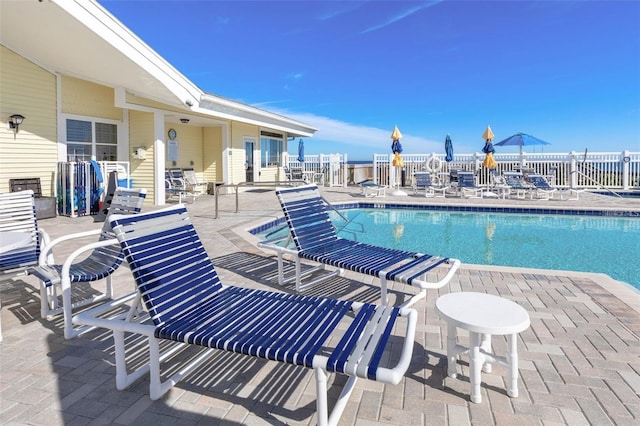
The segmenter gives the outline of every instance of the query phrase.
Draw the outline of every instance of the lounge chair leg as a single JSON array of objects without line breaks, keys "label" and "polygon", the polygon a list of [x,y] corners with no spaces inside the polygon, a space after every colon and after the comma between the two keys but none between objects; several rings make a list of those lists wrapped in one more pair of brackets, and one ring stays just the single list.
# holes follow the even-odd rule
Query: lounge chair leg
[{"label": "lounge chair leg", "polygon": [[384,271],[380,274],[381,292],[381,301],[382,305],[388,305],[387,287],[387,283],[385,275],[384,277],[385,272]]},{"label": "lounge chair leg", "polygon": [[315,368],[316,382],[316,392],[317,396],[316,401],[317,418],[317,422],[318,426],[324,426],[328,425],[328,413],[327,390],[327,373],[323,369],[319,368]]},{"label": "lounge chair leg", "polygon": [[284,278],[283,253],[280,251],[277,252],[278,266],[278,282],[279,286],[283,286],[284,284]]}]

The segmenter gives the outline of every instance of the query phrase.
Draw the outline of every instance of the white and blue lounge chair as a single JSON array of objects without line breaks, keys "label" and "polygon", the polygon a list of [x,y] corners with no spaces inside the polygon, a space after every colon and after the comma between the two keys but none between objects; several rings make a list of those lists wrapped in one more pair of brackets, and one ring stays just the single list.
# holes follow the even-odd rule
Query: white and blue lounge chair
[{"label": "white and blue lounge chair", "polygon": [[[35,276],[41,280],[41,317],[46,318],[63,313],[65,338],[70,339],[89,330],[88,328],[74,329],[72,322],[72,310],[112,298],[113,294],[111,275],[122,263],[124,256],[111,229],[109,217],[114,214],[135,214],[140,212],[146,195],[146,189],[130,189],[119,187],[114,192],[103,228],[66,235],[58,238],[43,246],[37,266],[28,269],[28,273]],[[99,281],[106,278],[106,289],[104,293],[85,295],[79,300],[72,301],[71,283]],[[62,263],[52,262],[54,249],[60,243],[73,241],[80,246]],[[98,242],[90,243],[82,243],[83,239],[98,235]],[[60,304],[57,287],[61,287],[62,299]]]},{"label": "white and blue lounge chair", "polygon": [[480,198],[482,197],[483,188],[477,186],[475,181],[475,177],[473,172],[463,171],[458,171],[458,184],[457,188],[461,197]]},{"label": "white and blue lounge chair", "polygon": [[516,198],[523,199],[525,198],[527,193],[531,190],[531,186],[524,183],[522,179],[522,174],[515,172],[504,172],[503,175],[505,179],[505,183],[511,188],[511,193],[516,195]]},{"label": "white and blue lounge chair", "polygon": [[558,190],[551,186],[546,179],[546,178],[541,175],[535,174],[529,174],[528,178],[534,188],[531,192],[531,198],[534,199],[534,193],[536,198],[546,200],[553,198],[553,194]]},{"label": "white and blue lounge chair", "polygon": [[[289,227],[291,236],[295,246],[291,248],[271,243],[259,243],[260,247],[276,251],[278,256],[279,278],[280,285],[295,280],[297,291],[301,291],[310,286],[340,273],[345,269],[380,278],[382,303],[387,305],[387,280],[411,285],[419,289],[419,293],[410,298],[403,306],[408,306],[425,297],[427,289],[441,288],[449,282],[460,265],[460,260],[413,252],[380,247],[349,240],[338,236],[329,216],[325,201],[320,195],[316,185],[312,184],[295,188],[277,188],[276,192]],[[326,264],[339,269],[303,284],[301,278],[323,268]],[[293,256],[295,263],[295,274],[289,277],[284,277],[284,254]],[[320,264],[316,267],[309,269],[303,273],[300,266],[303,258]],[[426,280],[430,277],[436,280]]]},{"label": "white and blue lounge chair", "polygon": [[[0,194],[0,281],[8,280],[20,275],[25,275],[28,268],[37,265],[42,246],[49,242],[49,236],[45,231],[39,228],[36,214],[34,192],[30,190]],[[0,325],[0,341],[2,340],[1,327]]]},{"label": "white and blue lounge chair", "polygon": [[368,198],[375,197],[385,197],[386,193],[387,186],[379,184],[375,182],[369,181],[364,181],[359,184],[361,191],[362,195]]},{"label": "white and blue lounge chair", "polygon": [[[450,187],[446,186],[439,186],[435,185],[431,177],[431,172],[414,172],[413,191],[416,195],[420,190],[425,190],[425,197],[445,197],[446,190]],[[437,191],[440,195],[436,195]]]},{"label": "white and blue lounge chair", "polygon": [[[223,285],[183,205],[170,208],[138,215],[112,218],[113,229],[121,245],[135,279],[137,291],[107,306],[101,306],[74,316],[74,323],[113,329],[116,366],[116,387],[123,390],[149,371],[151,399],[158,399],[174,385],[217,352],[210,349],[218,349],[283,363],[315,369],[318,425],[336,425],[358,377],[389,384],[398,384],[408,369],[412,356],[417,314],[414,309],[390,307]],[[329,417],[327,395],[327,375],[331,373],[348,375],[349,378]],[[148,338],[149,360],[130,373],[127,369],[127,344],[131,342],[131,351],[137,352],[145,347],[129,333]],[[186,365],[170,365],[172,355],[183,349],[186,344],[206,348],[191,357]],[[109,310],[121,306],[128,306],[132,301],[128,319],[104,317]],[[173,375],[161,383],[161,363],[167,364]],[[138,315],[140,299],[149,315]]]}]

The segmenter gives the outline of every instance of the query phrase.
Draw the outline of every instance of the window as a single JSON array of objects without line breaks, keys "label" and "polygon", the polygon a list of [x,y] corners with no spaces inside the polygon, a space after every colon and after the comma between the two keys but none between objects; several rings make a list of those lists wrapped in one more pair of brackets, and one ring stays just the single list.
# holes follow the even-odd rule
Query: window
[{"label": "window", "polygon": [[283,142],[284,140],[283,135],[275,133],[266,132],[262,131],[261,134],[260,144],[261,148],[261,167],[279,167],[280,163],[281,155],[283,151]]},{"label": "window", "polygon": [[117,125],[108,123],[71,119],[66,119],[67,161],[89,161],[93,155],[99,161],[117,161]]}]

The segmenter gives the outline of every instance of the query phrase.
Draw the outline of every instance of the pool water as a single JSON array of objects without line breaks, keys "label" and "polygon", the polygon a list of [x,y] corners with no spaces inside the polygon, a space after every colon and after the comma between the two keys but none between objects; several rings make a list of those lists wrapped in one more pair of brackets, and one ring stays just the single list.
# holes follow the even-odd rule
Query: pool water
[{"label": "pool water", "polygon": [[496,213],[478,213],[356,208],[339,211],[349,220],[348,224],[332,211],[332,219],[342,237],[376,245],[458,258],[464,263],[603,273],[640,289],[640,218],[622,217]]}]

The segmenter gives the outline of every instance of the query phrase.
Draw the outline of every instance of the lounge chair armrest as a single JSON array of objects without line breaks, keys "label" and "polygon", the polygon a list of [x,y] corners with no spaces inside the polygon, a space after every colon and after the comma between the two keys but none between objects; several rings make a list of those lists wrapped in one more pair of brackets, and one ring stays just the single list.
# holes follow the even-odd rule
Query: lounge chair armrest
[{"label": "lounge chair armrest", "polygon": [[113,245],[119,245],[119,241],[115,238],[111,238],[87,244],[77,249],[68,256],[63,265],[61,271],[61,282],[63,293],[70,285],[69,279],[70,271],[70,267],[79,256],[86,252],[97,248],[110,246]]},{"label": "lounge chair armrest", "polygon": [[402,308],[400,311],[400,316],[406,317],[407,323],[406,330],[404,334],[404,341],[402,347],[402,352],[397,364],[392,368],[379,368],[376,376],[376,380],[384,383],[388,383],[396,385],[402,380],[411,362],[413,354],[413,349],[415,338],[415,334],[418,314],[416,310],[411,308]]},{"label": "lounge chair armrest", "polygon": [[451,279],[459,268],[461,264],[460,260],[453,258],[449,258],[449,264],[451,265],[448,271],[442,279],[437,282],[427,282],[420,280],[414,280],[412,284],[423,290],[430,289],[438,289],[443,287],[448,284]]},{"label": "lounge chair armrest", "polygon": [[46,238],[47,242],[42,245],[42,247],[39,259],[39,265],[43,265],[51,263],[52,258],[48,259],[48,257],[53,256],[53,248],[60,243],[74,239],[78,239],[83,238],[90,236],[99,235],[102,231],[102,229],[95,229],[93,230],[87,231],[70,234],[63,236],[50,240],[48,236]]},{"label": "lounge chair armrest", "polygon": [[[138,293],[132,292],[117,299],[106,302],[100,305],[82,312],[73,316],[72,320],[75,325],[85,325],[94,327],[98,327],[114,331],[136,333],[153,337],[156,325],[126,321],[122,315],[116,316],[104,316],[109,312],[130,302],[134,302]],[[148,318],[147,314],[144,318]]]}]

